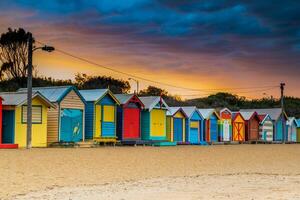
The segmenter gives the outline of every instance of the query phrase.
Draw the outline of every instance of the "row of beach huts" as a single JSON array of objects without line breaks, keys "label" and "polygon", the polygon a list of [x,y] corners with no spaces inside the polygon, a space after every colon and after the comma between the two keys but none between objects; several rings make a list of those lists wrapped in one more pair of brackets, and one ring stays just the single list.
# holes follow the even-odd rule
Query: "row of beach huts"
[{"label": "row of beach huts", "polygon": [[[32,103],[32,147],[46,147],[64,144],[104,143],[145,144],[160,146],[168,146],[182,144],[211,144],[255,142],[275,143],[284,141],[291,142],[300,142],[300,121],[286,115],[282,116],[280,108],[264,109],[247,109],[233,112],[226,108],[222,109],[201,109],[194,107],[169,107],[161,97],[155,96],[138,97],[134,94],[114,94],[108,89],[77,90],[74,86],[62,86],[58,87],[45,87],[33,88]],[[7,93],[0,93],[0,148],[26,148],[27,106],[27,88],[21,88],[17,92]]]}]

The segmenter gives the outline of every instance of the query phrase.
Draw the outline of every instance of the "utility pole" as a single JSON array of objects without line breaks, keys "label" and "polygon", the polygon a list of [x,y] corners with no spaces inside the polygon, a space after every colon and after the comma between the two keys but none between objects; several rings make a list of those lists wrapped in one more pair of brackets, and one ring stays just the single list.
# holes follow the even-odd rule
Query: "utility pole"
[{"label": "utility pole", "polygon": [[128,80],[132,80],[136,82],[137,93],[136,93],[138,96],[139,92],[139,81],[138,80],[133,78],[129,78]]},{"label": "utility pole", "polygon": [[27,81],[27,146],[26,144],[27,149],[31,148],[32,134],[32,70],[33,44],[33,40],[32,35],[33,34],[29,33],[28,40],[28,56]]},{"label": "utility pole", "polygon": [[286,132],[285,127],[284,112],[284,91],[285,83],[280,83],[281,97],[281,112],[282,128],[282,136],[283,134],[282,142],[285,142],[286,140]]}]

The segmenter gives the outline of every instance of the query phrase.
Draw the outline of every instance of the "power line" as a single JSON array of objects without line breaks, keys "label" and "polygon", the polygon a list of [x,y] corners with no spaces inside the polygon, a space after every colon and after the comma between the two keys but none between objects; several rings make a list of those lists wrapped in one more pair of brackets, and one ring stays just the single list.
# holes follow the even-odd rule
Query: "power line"
[{"label": "power line", "polygon": [[[247,91],[237,92],[240,93],[252,93],[261,92],[268,91],[279,88],[277,87],[278,86],[267,89],[257,90]],[[201,96],[210,95],[214,93],[208,93],[206,94],[180,94],[180,96],[188,97],[189,96],[193,97],[194,96]],[[238,95],[241,96],[243,95]]]},{"label": "power line", "polygon": [[[206,92],[211,92],[223,90],[240,90],[265,88],[278,87],[276,86],[267,86],[251,87],[247,87],[227,88],[220,88],[204,89],[200,89],[184,87],[176,85],[174,85],[158,81],[156,81],[139,76],[132,74],[131,74],[118,70],[103,65],[89,60],[85,58],[80,57],[67,52],[60,49],[55,48],[56,51],[68,56],[76,59],[105,69],[108,70],[134,78],[161,85],[163,85],[174,88],[187,90],[191,91]],[[42,45],[46,45],[44,43],[37,41],[36,42]]]}]

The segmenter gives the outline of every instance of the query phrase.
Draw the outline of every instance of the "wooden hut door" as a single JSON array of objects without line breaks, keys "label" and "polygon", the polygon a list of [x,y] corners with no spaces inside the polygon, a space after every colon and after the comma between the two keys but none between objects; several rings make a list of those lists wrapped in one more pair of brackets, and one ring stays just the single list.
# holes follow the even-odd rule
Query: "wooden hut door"
[{"label": "wooden hut door", "polygon": [[249,136],[248,140],[258,140],[259,130],[259,124],[258,120],[257,120],[253,118],[250,122],[250,127],[249,134],[248,138]]},{"label": "wooden hut door", "polygon": [[61,111],[61,115],[60,134],[60,141],[67,142],[78,142],[82,140],[83,138],[83,111],[79,109],[62,109]]},{"label": "wooden hut door", "polygon": [[183,140],[183,119],[181,118],[174,118],[174,141],[177,142],[182,142]]},{"label": "wooden hut door", "polygon": [[230,141],[230,125],[228,120],[224,120],[223,125],[223,140],[226,141]]},{"label": "wooden hut door", "polygon": [[210,119],[210,138],[211,142],[217,142],[218,140],[218,128],[217,119]]},{"label": "wooden hut door", "polygon": [[3,110],[3,114],[2,123],[3,127],[2,138],[2,143],[5,144],[14,144],[14,136],[15,130],[14,126],[15,118],[15,111],[13,110]]},{"label": "wooden hut door", "polygon": [[242,141],[244,140],[243,135],[243,123],[241,122],[235,122],[234,124],[233,122],[233,127],[234,133],[233,140],[236,141]]},{"label": "wooden hut door", "polygon": [[140,137],[140,109],[138,108],[125,108],[124,111],[124,138],[129,138],[136,139]]}]

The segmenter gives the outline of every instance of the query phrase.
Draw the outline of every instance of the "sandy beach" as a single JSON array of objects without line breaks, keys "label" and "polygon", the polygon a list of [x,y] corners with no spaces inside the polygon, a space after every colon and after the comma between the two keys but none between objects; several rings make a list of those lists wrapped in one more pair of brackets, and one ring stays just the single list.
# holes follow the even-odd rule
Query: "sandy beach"
[{"label": "sandy beach", "polygon": [[107,147],[84,149],[43,149],[21,150],[0,150],[0,199],[127,199],[241,199],[300,199],[300,145],[242,145],[220,146],[189,146],[167,147]]}]

